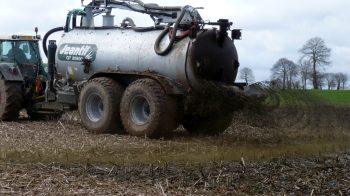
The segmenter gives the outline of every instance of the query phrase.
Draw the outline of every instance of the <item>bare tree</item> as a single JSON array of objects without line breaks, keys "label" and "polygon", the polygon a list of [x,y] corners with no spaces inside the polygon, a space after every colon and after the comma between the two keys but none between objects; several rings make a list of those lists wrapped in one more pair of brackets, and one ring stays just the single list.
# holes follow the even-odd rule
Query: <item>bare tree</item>
[{"label": "bare tree", "polygon": [[288,66],[288,88],[291,89],[294,87],[295,79],[295,77],[299,76],[298,75],[299,69],[298,71],[298,67],[294,62],[292,63]]},{"label": "bare tree", "polygon": [[253,72],[250,68],[244,68],[240,70],[240,79],[242,79],[248,84],[253,83],[255,79]]},{"label": "bare tree", "polygon": [[342,85],[342,89],[345,90],[346,86],[346,84],[348,81],[348,75],[343,73],[341,73],[340,76],[340,81]]},{"label": "bare tree", "polygon": [[314,37],[316,38],[312,38],[306,42],[306,44],[298,51],[302,54],[301,61],[302,61],[306,60],[310,62],[312,66],[312,78],[314,90],[319,88],[318,84],[320,83],[317,80],[319,79],[317,75],[319,66],[320,67],[322,67],[330,64],[329,57],[330,59],[331,53],[331,49],[326,46],[324,40],[318,37]]},{"label": "bare tree", "polygon": [[340,90],[341,86],[341,74],[343,73],[338,73],[334,74],[336,84],[337,90]]},{"label": "bare tree", "polygon": [[272,75],[271,79],[277,81],[277,80],[282,81],[282,89],[291,88],[292,81],[295,76],[297,73],[297,67],[294,62],[285,58],[281,58],[274,64],[272,70],[271,68]]},{"label": "bare tree", "polygon": [[323,90],[323,88],[326,84],[325,73],[323,73],[317,72],[317,81],[318,89]]},{"label": "bare tree", "polygon": [[311,70],[311,66],[309,62],[307,61],[300,61],[299,66],[299,70],[302,83],[302,88],[305,90],[307,87],[307,81],[310,77]]},{"label": "bare tree", "polygon": [[336,83],[337,89],[338,90],[347,88],[346,87],[346,85],[348,81],[348,77],[347,74],[345,74],[340,72],[338,73],[337,73],[334,75]]},{"label": "bare tree", "polygon": [[336,81],[335,74],[333,73],[326,73],[324,76],[325,80],[327,84],[328,90],[332,90],[331,89],[336,87]]}]

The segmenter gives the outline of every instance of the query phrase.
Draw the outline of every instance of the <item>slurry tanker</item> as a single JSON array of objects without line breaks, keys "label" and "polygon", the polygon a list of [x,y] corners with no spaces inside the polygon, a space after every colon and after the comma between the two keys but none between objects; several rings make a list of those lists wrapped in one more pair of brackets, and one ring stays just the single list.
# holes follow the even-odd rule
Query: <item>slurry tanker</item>
[{"label": "slurry tanker", "polygon": [[[14,35],[0,38],[0,119],[9,121],[16,120],[20,110],[25,109],[32,119],[47,117],[58,117],[67,111],[78,109],[82,123],[92,133],[127,133],[134,136],[160,137],[182,125],[189,133],[206,133],[215,134],[222,133],[231,123],[234,111],[242,107],[245,97],[242,84],[235,83],[239,65],[238,57],[234,41],[241,38],[241,30],[232,28],[233,23],[226,19],[221,19],[215,22],[205,21],[198,12],[199,8],[188,6],[171,7],[144,3],[139,0],[94,0],[85,5],[82,0],[82,9],[75,9],[69,12],[64,26],[52,29],[43,38],[43,49],[48,58],[48,65],[42,64],[38,44],[40,36],[24,36]],[[138,27],[132,18],[128,17],[121,21],[117,21],[115,16],[121,9],[143,14],[155,23],[149,27]],[[53,40],[48,39],[55,32],[63,32],[58,44]]]}]

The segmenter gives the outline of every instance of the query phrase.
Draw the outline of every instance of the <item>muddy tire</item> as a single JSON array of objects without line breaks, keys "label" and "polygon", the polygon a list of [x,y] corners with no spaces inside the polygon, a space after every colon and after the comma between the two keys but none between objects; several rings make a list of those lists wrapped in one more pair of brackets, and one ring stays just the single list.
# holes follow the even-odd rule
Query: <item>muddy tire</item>
[{"label": "muddy tire", "polygon": [[86,84],[80,93],[78,107],[81,119],[83,124],[90,132],[99,134],[106,133],[123,133],[123,129],[119,114],[120,108],[120,101],[124,90],[122,86],[117,82],[110,78],[101,77],[93,79]]},{"label": "muddy tire", "polygon": [[123,124],[127,132],[132,136],[156,138],[166,135],[171,131],[177,128],[178,124],[176,117],[176,101],[166,94],[158,82],[150,79],[140,79],[129,85],[122,98],[121,105],[121,116]]},{"label": "muddy tire", "polygon": [[217,135],[221,134],[231,125],[233,118],[233,114],[231,113],[227,113],[229,114],[224,115],[208,117],[205,118],[201,117],[196,117],[188,115],[184,120],[183,125],[186,130],[191,134]]},{"label": "muddy tire", "polygon": [[0,120],[7,121],[13,121],[17,120],[19,116],[19,112],[22,108],[23,104],[23,97],[22,84],[17,82],[9,82],[5,81],[2,75],[0,73]]}]

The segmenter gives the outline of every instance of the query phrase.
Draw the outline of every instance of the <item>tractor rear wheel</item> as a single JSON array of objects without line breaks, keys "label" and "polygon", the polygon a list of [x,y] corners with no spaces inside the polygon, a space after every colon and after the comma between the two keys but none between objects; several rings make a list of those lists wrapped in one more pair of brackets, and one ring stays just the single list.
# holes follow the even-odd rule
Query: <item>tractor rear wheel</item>
[{"label": "tractor rear wheel", "polygon": [[190,133],[193,134],[217,135],[222,134],[231,124],[233,119],[233,115],[232,113],[228,113],[228,114],[216,116],[204,117],[197,117],[189,115],[186,116],[183,123],[184,128]]},{"label": "tractor rear wheel", "polygon": [[12,121],[17,120],[19,115],[19,111],[22,109],[23,103],[23,97],[22,84],[17,82],[11,82],[5,81],[5,80],[1,74],[0,75],[0,119],[4,121]]},{"label": "tractor rear wheel", "polygon": [[105,133],[111,133],[115,132],[119,133],[123,133],[123,129],[119,113],[120,101],[124,90],[122,86],[117,82],[110,78],[102,77],[93,79],[86,84],[82,90],[80,94],[79,100],[78,107],[82,122],[87,129],[91,132],[100,134]]},{"label": "tractor rear wheel", "polygon": [[124,127],[130,135],[140,137],[147,137],[156,138],[164,135],[177,128],[178,122],[176,118],[177,108],[177,104],[176,100],[166,94],[158,82],[150,79],[140,79],[129,85],[122,98],[121,105],[121,116]]}]

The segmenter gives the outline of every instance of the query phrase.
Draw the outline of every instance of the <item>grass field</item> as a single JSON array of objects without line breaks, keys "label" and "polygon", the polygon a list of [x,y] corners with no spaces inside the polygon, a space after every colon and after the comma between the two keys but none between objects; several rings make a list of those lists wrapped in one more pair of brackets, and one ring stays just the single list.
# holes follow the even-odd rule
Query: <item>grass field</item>
[{"label": "grass field", "polygon": [[268,92],[268,96],[267,101],[268,105],[273,105],[276,107],[293,106],[326,106],[324,105],[340,107],[341,106],[350,106],[350,90],[342,90],[338,91],[334,90],[306,90],[308,91],[300,90],[273,90]]},{"label": "grass field", "polygon": [[310,91],[312,95],[321,99],[332,104],[332,105],[343,106],[350,106],[350,90],[343,90],[339,91],[329,90],[314,90]]}]

